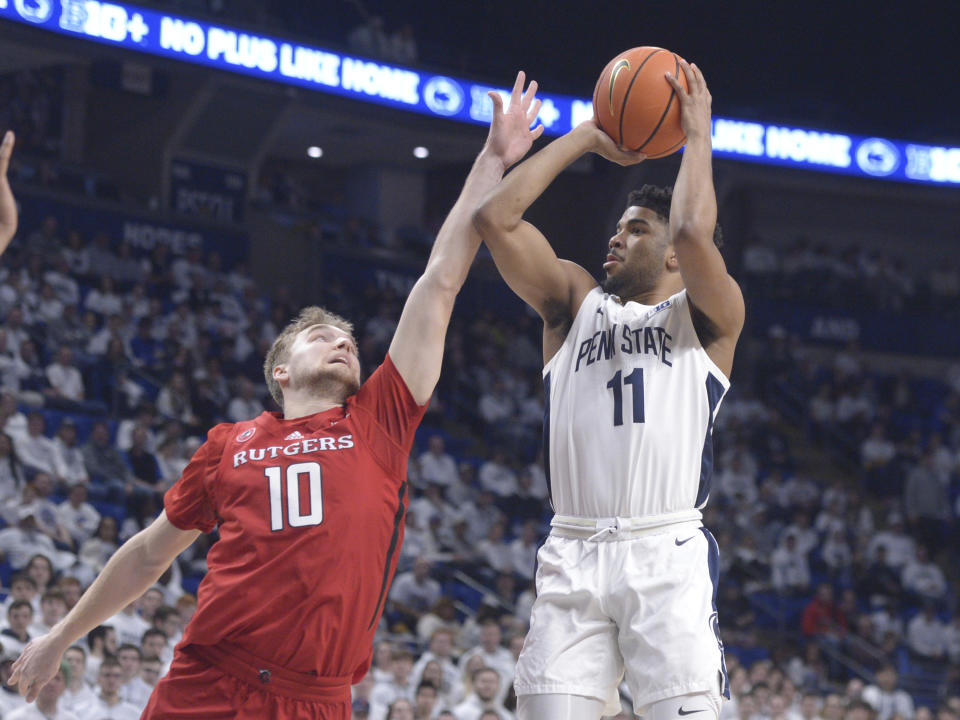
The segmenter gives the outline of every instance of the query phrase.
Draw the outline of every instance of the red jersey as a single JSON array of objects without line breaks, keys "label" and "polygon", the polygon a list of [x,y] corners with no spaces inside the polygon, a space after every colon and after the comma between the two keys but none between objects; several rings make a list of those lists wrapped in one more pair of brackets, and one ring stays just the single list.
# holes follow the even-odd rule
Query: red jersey
[{"label": "red jersey", "polygon": [[407,499],[407,463],[415,432],[427,408],[416,403],[389,356],[344,406],[290,421],[267,411],[251,421],[214,426],[164,501],[167,518],[178,528],[209,532],[219,526],[220,538],[207,555],[209,569],[198,590],[198,608],[180,644],[214,645],[223,640],[267,661],[296,672],[360,680],[369,668],[372,642],[398,558]]}]

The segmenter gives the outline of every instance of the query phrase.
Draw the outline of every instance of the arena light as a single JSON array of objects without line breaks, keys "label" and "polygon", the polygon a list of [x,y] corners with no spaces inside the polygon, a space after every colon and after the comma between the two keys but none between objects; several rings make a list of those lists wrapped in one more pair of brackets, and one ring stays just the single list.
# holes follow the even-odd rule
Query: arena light
[{"label": "arena light", "polygon": [[417,146],[412,150],[414,157],[419,159],[423,159],[427,158],[430,154],[428,148],[421,146]]},{"label": "arena light", "polygon": [[306,152],[309,157],[315,159],[320,159],[323,155],[323,151],[321,147],[317,146],[309,146]]}]

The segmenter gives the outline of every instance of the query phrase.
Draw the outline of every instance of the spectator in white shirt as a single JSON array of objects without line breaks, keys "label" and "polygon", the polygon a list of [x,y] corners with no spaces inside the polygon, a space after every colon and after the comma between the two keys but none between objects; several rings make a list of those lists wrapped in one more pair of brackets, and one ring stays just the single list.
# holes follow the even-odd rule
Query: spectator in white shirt
[{"label": "spectator in white shirt", "polygon": [[512,720],[513,716],[497,700],[499,693],[500,676],[496,669],[485,667],[474,672],[472,676],[473,691],[459,704],[453,710],[457,720],[480,720],[486,711],[493,711],[500,720]]},{"label": "spectator in white shirt", "polygon": [[124,701],[120,694],[123,684],[123,672],[120,662],[112,657],[107,657],[101,662],[98,673],[98,688],[97,697],[82,720],[102,720],[108,718],[112,720],[139,720],[141,711],[134,706]]},{"label": "spectator in white shirt", "polygon": [[22,466],[15,454],[13,441],[7,433],[0,431],[0,505],[19,497],[25,482]]},{"label": "spectator in white shirt", "polygon": [[231,422],[239,422],[255,418],[263,412],[264,408],[260,399],[256,397],[255,385],[246,377],[240,377],[238,383],[238,394],[230,401],[227,411],[227,419]]},{"label": "spectator in white shirt", "polygon": [[798,595],[806,593],[809,589],[810,579],[810,570],[806,554],[799,549],[796,537],[793,533],[788,532],[784,534],[783,542],[774,552],[771,557],[772,579],[773,587],[779,592],[785,594]]},{"label": "spectator in white shirt", "polygon": [[935,605],[928,602],[924,606],[921,612],[911,619],[907,625],[906,639],[909,650],[919,659],[931,661],[941,661],[945,654],[945,633],[946,627],[936,615]]},{"label": "spectator in white shirt", "polygon": [[58,481],[62,479],[66,473],[66,468],[62,466],[54,442],[44,434],[46,422],[43,415],[36,410],[28,416],[27,434],[14,437],[15,450],[18,458],[24,466],[35,472],[43,472],[54,476]]},{"label": "spectator in white shirt", "polygon": [[917,545],[915,558],[907,562],[902,572],[901,581],[903,589],[920,599],[937,601],[942,599],[946,593],[947,587],[945,576],[939,566],[930,560],[926,545]]},{"label": "spectator in white shirt", "polygon": [[441,688],[450,688],[451,695],[455,693],[460,684],[460,675],[452,656],[454,645],[455,631],[449,627],[438,627],[431,634],[427,649],[419,658],[413,669],[413,678],[423,677],[425,667],[432,661],[439,663],[442,671],[442,678]]},{"label": "spectator in white shirt", "polygon": [[155,407],[149,402],[142,402],[137,407],[135,417],[125,419],[120,422],[117,428],[115,444],[118,450],[125,452],[129,451],[133,445],[133,432],[140,427],[146,434],[146,449],[150,452],[155,452],[157,445],[157,436],[154,430],[157,422],[157,415]]},{"label": "spectator in white shirt", "polygon": [[482,394],[478,403],[478,411],[486,424],[494,426],[507,420],[513,415],[515,407],[514,402],[507,389],[502,379],[498,376],[493,381],[490,389]]},{"label": "spectator in white shirt", "polygon": [[10,604],[7,610],[7,627],[0,631],[0,642],[3,646],[5,652],[19,655],[32,638],[28,629],[33,623],[34,609],[31,603],[25,600],[17,600]]},{"label": "spectator in white shirt", "polygon": [[453,457],[445,451],[445,441],[441,435],[432,435],[428,442],[428,450],[420,455],[419,460],[420,473],[423,481],[436,483],[444,487],[449,487],[457,483],[459,478],[456,463]]},{"label": "spectator in white shirt", "polygon": [[398,697],[412,702],[414,695],[412,672],[414,664],[414,658],[411,652],[404,648],[394,649],[391,659],[390,678],[376,682],[370,694],[370,706],[376,705],[382,708],[388,708]]},{"label": "spectator in white shirt", "polygon": [[492,526],[487,537],[478,544],[477,550],[481,558],[491,567],[499,573],[514,573],[514,566],[512,552],[510,547],[504,540],[506,529],[505,521],[499,521]]},{"label": "spectator in white shirt", "polygon": [[868,558],[873,560],[876,548],[881,545],[886,546],[886,558],[888,566],[898,569],[903,568],[905,564],[915,556],[915,541],[903,531],[903,517],[897,512],[892,512],[888,517],[888,528],[876,534],[871,540],[868,546],[867,553]]},{"label": "spectator in white shirt", "polygon": [[40,605],[41,609],[39,617],[35,617],[33,624],[27,629],[32,638],[47,634],[67,613],[67,607],[66,602],[61,592],[55,589],[48,589],[42,594]]},{"label": "spectator in white shirt", "polygon": [[64,474],[63,481],[70,485],[77,483],[86,483],[90,480],[84,463],[82,450],[77,443],[77,429],[74,421],[68,417],[62,421],[53,440],[54,447],[57,457],[57,463],[61,468]]},{"label": "spectator in white shirt", "polygon": [[66,650],[64,654],[64,660],[70,669],[70,677],[65,691],[60,700],[60,706],[65,710],[71,712],[78,717],[82,717],[86,714],[87,706],[91,705],[96,699],[96,695],[86,683],[85,679],[86,667],[86,652],[80,645],[74,645]]},{"label": "spectator in white shirt", "polygon": [[24,568],[31,557],[36,553],[41,552],[52,558],[56,556],[58,552],[51,538],[38,529],[35,508],[29,505],[25,505],[17,510],[17,526],[0,529],[0,558],[4,558],[15,569]]},{"label": "spectator in white shirt", "polygon": [[99,286],[86,295],[85,308],[102,316],[121,315],[124,309],[124,301],[114,290],[114,281],[110,276],[103,275]]},{"label": "spectator in white shirt", "polygon": [[440,584],[429,576],[431,566],[429,561],[422,556],[416,560],[412,570],[401,574],[396,577],[389,592],[389,597],[396,609],[414,619],[432,607],[440,597],[441,591]]},{"label": "spectator in white shirt", "polygon": [[510,651],[502,645],[502,630],[496,618],[487,616],[480,624],[480,644],[465,652],[458,661],[461,674],[472,657],[479,656],[483,659],[483,665],[495,669],[500,676],[499,688],[501,693],[505,695],[513,680],[516,661]]},{"label": "spectator in white shirt", "polygon": [[903,690],[897,688],[898,682],[898,675],[893,665],[885,664],[877,671],[874,678],[875,683],[865,687],[862,693],[862,699],[873,707],[876,712],[876,720],[892,720],[895,716],[907,720],[913,719],[914,709],[914,704],[910,695]]},{"label": "spectator in white shirt", "polygon": [[118,648],[116,656],[120,663],[123,674],[123,685],[120,691],[121,698],[141,711],[145,708],[153,688],[146,683],[140,676],[142,667],[142,654],[139,646],[131,644],[121,644]]},{"label": "spectator in white shirt", "polygon": [[140,677],[149,688],[151,692],[164,673],[164,664],[159,656],[145,656],[142,661],[141,666],[141,673]]},{"label": "spectator in white shirt", "polygon": [[49,323],[54,322],[62,316],[64,306],[60,299],[56,295],[54,288],[51,284],[44,282],[41,289],[36,310],[36,318],[45,323]]},{"label": "spectator in white shirt", "polygon": [[493,452],[493,457],[482,464],[478,473],[478,478],[482,489],[490,491],[499,498],[506,498],[516,495],[518,491],[517,475],[509,465],[507,461],[507,456],[503,450],[498,449]]},{"label": "spectator in white shirt", "polygon": [[528,520],[523,524],[520,536],[513,540],[510,546],[514,572],[527,580],[533,580],[535,575],[537,553],[539,548],[539,541],[536,521]]},{"label": "spectator in white shirt", "polygon": [[58,517],[60,524],[64,527],[78,547],[92,536],[99,524],[101,517],[98,511],[87,501],[88,495],[88,486],[82,482],[75,482],[70,486],[68,498],[58,506]]}]

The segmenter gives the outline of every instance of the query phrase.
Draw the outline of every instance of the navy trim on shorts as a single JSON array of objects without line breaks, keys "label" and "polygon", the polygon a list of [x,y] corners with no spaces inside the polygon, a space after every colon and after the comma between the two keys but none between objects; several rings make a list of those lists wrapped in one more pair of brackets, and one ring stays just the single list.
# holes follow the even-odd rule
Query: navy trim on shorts
[{"label": "navy trim on shorts", "polygon": [[729,680],[725,661],[723,644],[720,634],[719,628],[717,598],[718,594],[719,568],[719,549],[716,540],[706,527],[700,527],[708,543],[708,566],[712,587],[712,612],[709,621],[716,638],[720,654],[720,664],[719,673],[721,677],[721,693],[724,698],[730,699]]}]

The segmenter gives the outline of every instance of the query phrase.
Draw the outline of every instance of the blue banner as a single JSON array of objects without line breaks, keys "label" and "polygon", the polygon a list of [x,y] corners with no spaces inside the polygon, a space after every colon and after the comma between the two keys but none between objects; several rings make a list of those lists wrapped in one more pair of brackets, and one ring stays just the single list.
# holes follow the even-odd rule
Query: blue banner
[{"label": "blue banner", "polygon": [[147,254],[159,244],[167,245],[175,256],[182,255],[192,248],[201,248],[205,254],[214,251],[220,254],[225,268],[230,268],[238,262],[246,262],[249,258],[249,241],[246,233],[204,228],[182,223],[172,223],[134,214],[97,209],[32,194],[28,190],[18,189],[17,200],[21,210],[20,235],[23,239],[49,215],[57,218],[60,227],[78,231],[88,240],[99,232],[106,232],[113,242],[127,241],[137,255]]},{"label": "blue banner", "polygon": [[[418,71],[316,47],[127,4],[82,0],[0,0],[0,18],[54,32],[200,65],[451,120],[486,125],[493,110],[487,92],[494,89],[507,97],[509,91],[464,79]],[[960,186],[960,147],[946,147],[714,117],[713,134],[717,157],[877,179],[952,186]],[[592,100],[540,92],[543,103],[538,117],[547,134],[560,135],[592,116]]]},{"label": "blue banner", "polygon": [[171,209],[181,214],[201,216],[211,220],[232,223],[242,221],[247,187],[247,181],[245,172],[196,163],[184,160],[176,159],[171,163],[169,204]]}]

